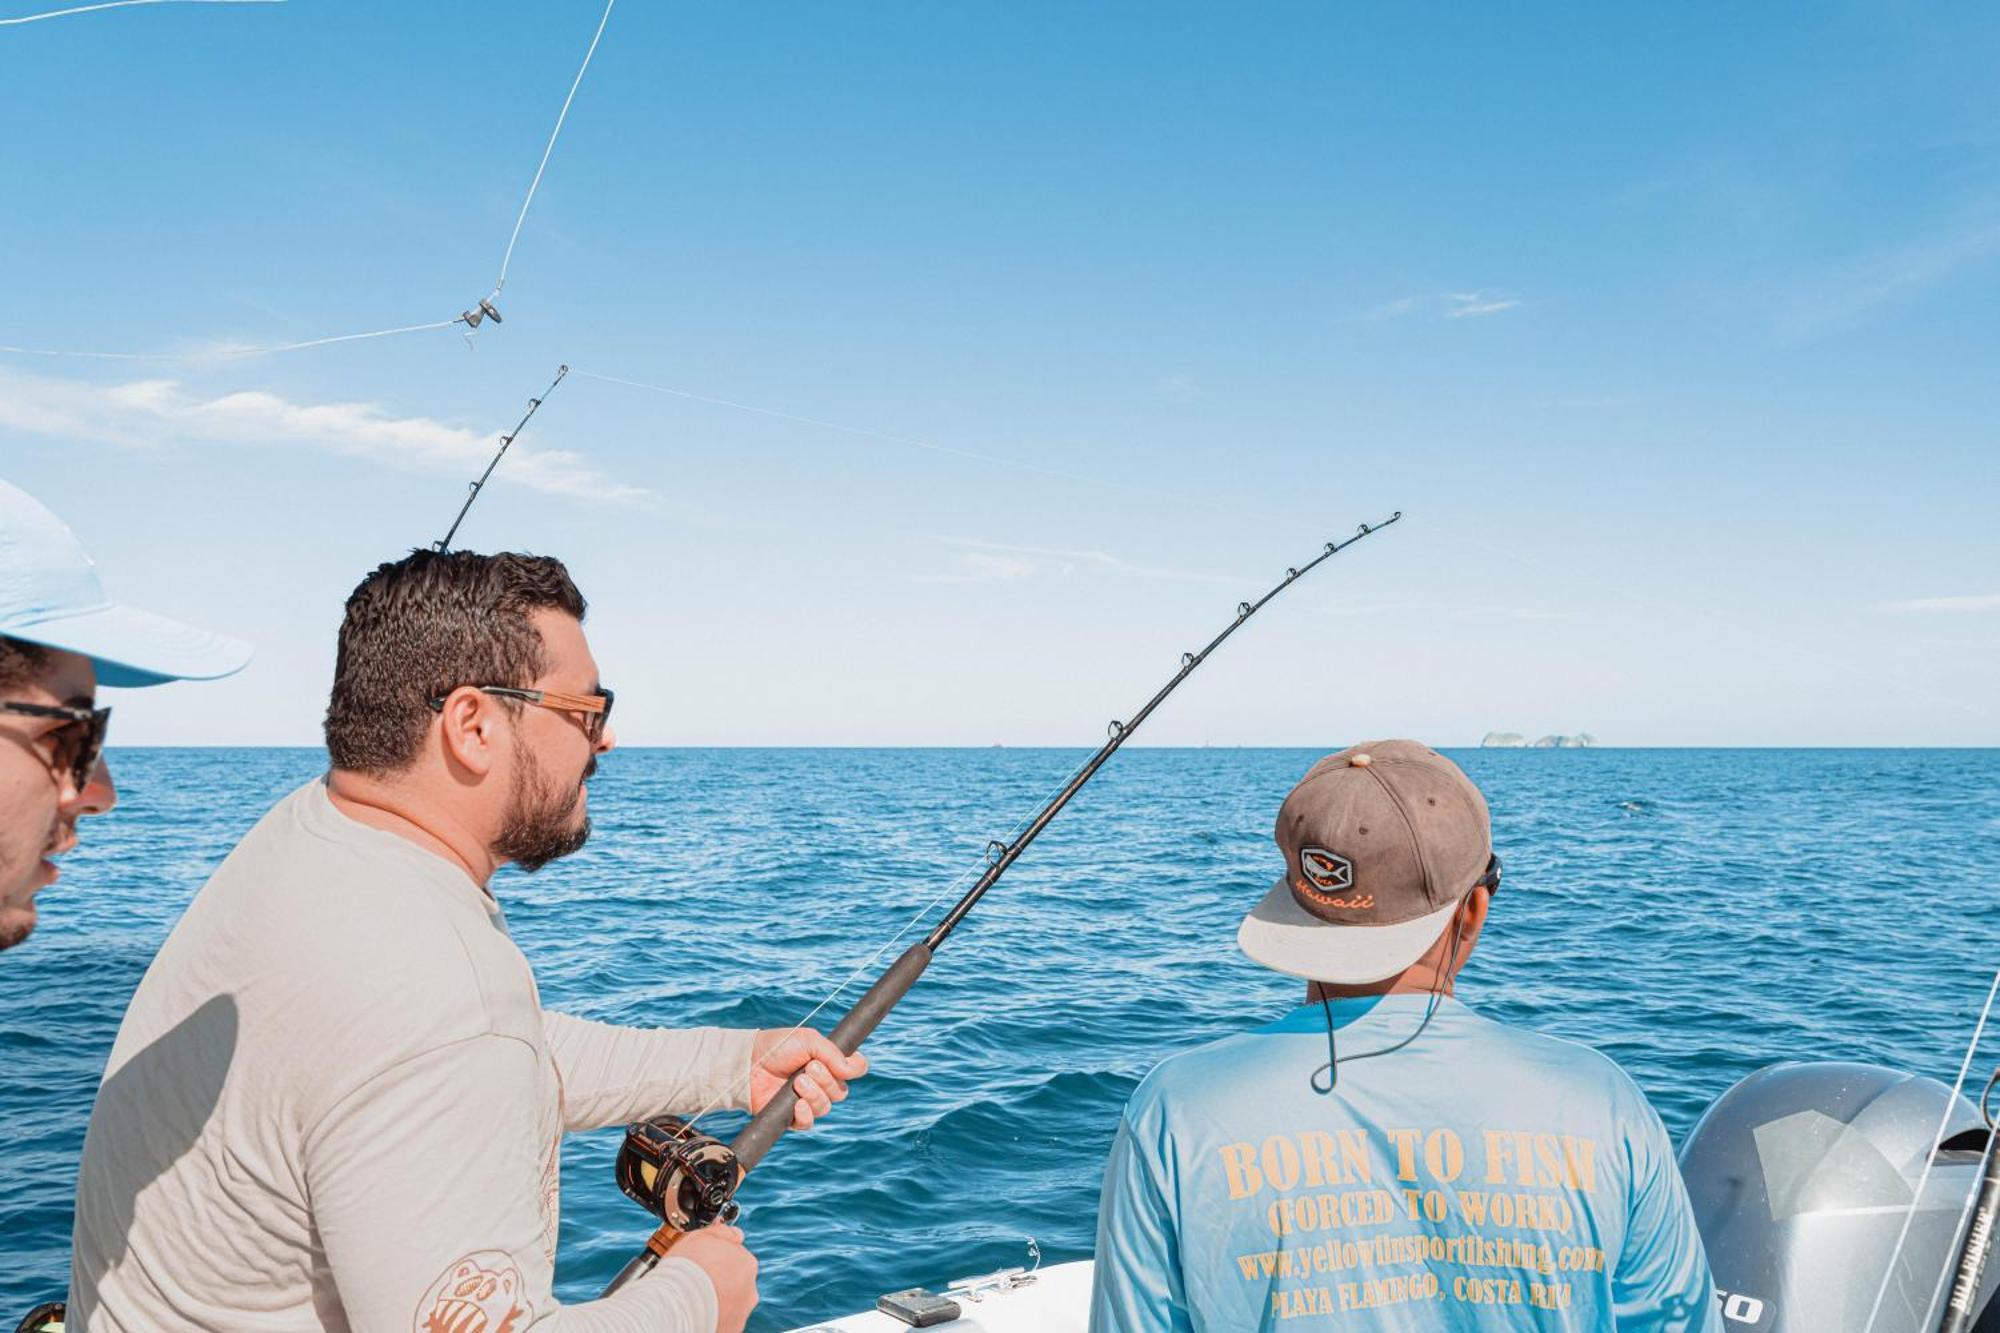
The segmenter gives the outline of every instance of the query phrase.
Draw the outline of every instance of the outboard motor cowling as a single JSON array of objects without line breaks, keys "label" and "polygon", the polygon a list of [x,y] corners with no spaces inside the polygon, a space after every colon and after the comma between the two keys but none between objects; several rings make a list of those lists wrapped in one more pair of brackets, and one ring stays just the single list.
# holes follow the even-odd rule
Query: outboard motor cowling
[{"label": "outboard motor cowling", "polygon": [[[1974,1189],[1988,1132],[1971,1102],[1956,1098],[1921,1200],[1914,1196],[1951,1090],[1936,1081],[1870,1065],[1827,1062],[1777,1065],[1752,1074],[1718,1098],[1698,1122],[1680,1154],[1680,1164],[1723,1304],[1724,1326],[1733,1333],[1864,1333],[1886,1272],[1890,1279],[1871,1333],[1933,1333],[1943,1308],[1942,1286],[1952,1265],[1960,1218]],[[2000,1311],[1990,1276],[1980,1297],[1979,1333],[2000,1333]],[[1910,1230],[1899,1254],[1895,1248],[1907,1218]]]}]

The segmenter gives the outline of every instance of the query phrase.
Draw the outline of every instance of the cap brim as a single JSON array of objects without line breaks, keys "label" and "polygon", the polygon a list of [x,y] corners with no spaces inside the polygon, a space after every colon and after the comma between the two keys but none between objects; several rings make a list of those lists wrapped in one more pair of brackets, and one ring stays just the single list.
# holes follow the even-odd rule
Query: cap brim
[{"label": "cap brim", "polygon": [[1306,979],[1347,984],[1363,984],[1391,978],[1416,962],[1439,940],[1457,908],[1457,903],[1413,920],[1391,925],[1369,926],[1334,924],[1313,916],[1299,905],[1287,881],[1281,877],[1239,926],[1238,945],[1247,956],[1266,967]]},{"label": "cap brim", "polygon": [[208,680],[230,675],[248,663],[254,649],[247,643],[132,607],[113,605],[22,626],[0,626],[0,633],[45,646],[81,654],[94,660],[99,685],[128,688],[155,685],[176,680]]}]

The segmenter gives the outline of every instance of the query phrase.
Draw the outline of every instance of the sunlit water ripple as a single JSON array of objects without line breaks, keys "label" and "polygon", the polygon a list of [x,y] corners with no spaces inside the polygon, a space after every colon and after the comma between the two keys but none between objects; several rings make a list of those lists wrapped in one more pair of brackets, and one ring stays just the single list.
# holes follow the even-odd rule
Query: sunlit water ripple
[{"label": "sunlit water ripple", "polygon": [[[1491,799],[1507,881],[1461,994],[1490,1015],[1593,1043],[1630,1069],[1679,1138],[1714,1095],[1754,1068],[1782,1059],[1860,1059],[1951,1077],[2000,949],[2000,751],[1629,751],[1471,751],[1456,755]],[[1089,1253],[1099,1172],[1120,1105],[1162,1053],[1252,1025],[1288,1007],[1297,988],[1236,954],[1235,922],[1277,872],[1269,831],[1279,802],[1317,750],[1132,750],[1116,758],[979,908],[869,1047],[878,1068],[823,1130],[784,1141],[744,1188],[745,1224],[764,1265],[758,1329],[869,1306],[880,1292],[1019,1262],[1032,1235],[1051,1262]],[[592,787],[597,834],[586,852],[531,879],[507,872],[495,885],[550,1006],[624,1023],[775,1026],[792,1022],[1046,796],[1083,756],[1078,750],[621,750]],[[149,957],[202,879],[270,803],[321,767],[315,750],[114,751],[124,807],[89,826],[29,945],[0,957],[0,1319],[60,1291],[66,1280],[71,1194],[89,1104],[121,1012]],[[560,1293],[581,1300],[610,1278],[648,1229],[610,1179],[616,1132],[572,1137],[565,1150]]]}]

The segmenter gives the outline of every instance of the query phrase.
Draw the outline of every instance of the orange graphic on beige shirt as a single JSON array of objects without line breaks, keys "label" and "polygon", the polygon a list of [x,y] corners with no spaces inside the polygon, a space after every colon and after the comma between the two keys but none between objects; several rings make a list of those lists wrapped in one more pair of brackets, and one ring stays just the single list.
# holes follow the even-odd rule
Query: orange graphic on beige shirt
[{"label": "orange graphic on beige shirt", "polygon": [[494,1250],[469,1254],[458,1261],[430,1288],[420,1306],[415,1333],[514,1333],[521,1321],[532,1313],[521,1299],[523,1281],[519,1271],[506,1254]]}]

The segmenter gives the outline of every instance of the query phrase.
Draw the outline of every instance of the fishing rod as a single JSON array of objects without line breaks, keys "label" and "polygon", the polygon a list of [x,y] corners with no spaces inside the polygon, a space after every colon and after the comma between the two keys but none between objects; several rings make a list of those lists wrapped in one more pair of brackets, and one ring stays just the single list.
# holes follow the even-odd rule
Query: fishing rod
[{"label": "fishing rod", "polygon": [[2000,1070],[1996,1070],[1982,1095],[1980,1110],[1988,1136],[1982,1159],[1971,1214],[1949,1270],[1952,1285],[1938,1333],[1970,1333],[1980,1315],[1979,1300],[1987,1265],[1994,1248],[1996,1229],[2000,1229],[2000,1133],[1986,1105],[1996,1083],[2000,1083]]},{"label": "fishing rod", "polygon": [[[2000,1221],[2000,1136],[1988,1106],[1994,1088],[2000,1081],[1998,1069],[1980,1096],[1978,1110],[1988,1136],[1981,1158],[1979,1174],[1961,1212],[1946,1259],[1928,1303],[1914,1326],[1918,1333],[1967,1333],[1971,1328],[1986,1263],[1994,1242],[1996,1221]],[[1907,1244],[1925,1188],[1942,1154],[1950,1119],[1978,1051],[1989,1020],[2000,997],[2000,968],[1996,968],[1957,1074],[1947,1094],[1931,1146],[1903,1212],[1903,1222],[1883,1270],[1863,1333],[1873,1333]],[[1950,1279],[1949,1295],[1939,1325],[1931,1323]]]},{"label": "fishing rod", "polygon": [[[798,1094],[789,1079],[727,1146],[678,1117],[662,1117],[630,1126],[615,1165],[619,1188],[662,1222],[639,1252],[603,1292],[607,1297],[653,1269],[683,1235],[716,1222],[730,1222],[739,1214],[734,1195],[745,1175],[758,1164],[790,1126]],[[1183,653],[1180,668],[1129,721],[1111,721],[1107,740],[1011,841],[988,843],[989,861],[981,875],[922,941],[915,943],[884,971],[831,1031],[830,1039],[843,1053],[852,1054],[926,970],[936,952],[976,904],[1102,766],[1177,687],[1258,610],[1301,577],[1342,550],[1401,519],[1401,510],[1379,524],[1363,524],[1346,542],[1327,541],[1322,552],[1302,566],[1287,569],[1284,579],[1255,601],[1239,602],[1235,619],[1198,652]]]},{"label": "fishing rod", "polygon": [[452,540],[473,504],[503,456],[543,403],[569,373],[569,365],[563,364],[550,384],[539,397],[530,398],[527,410],[512,431],[501,437],[498,449],[479,478],[470,484],[468,495],[446,534],[432,548],[441,554],[448,551]]}]

